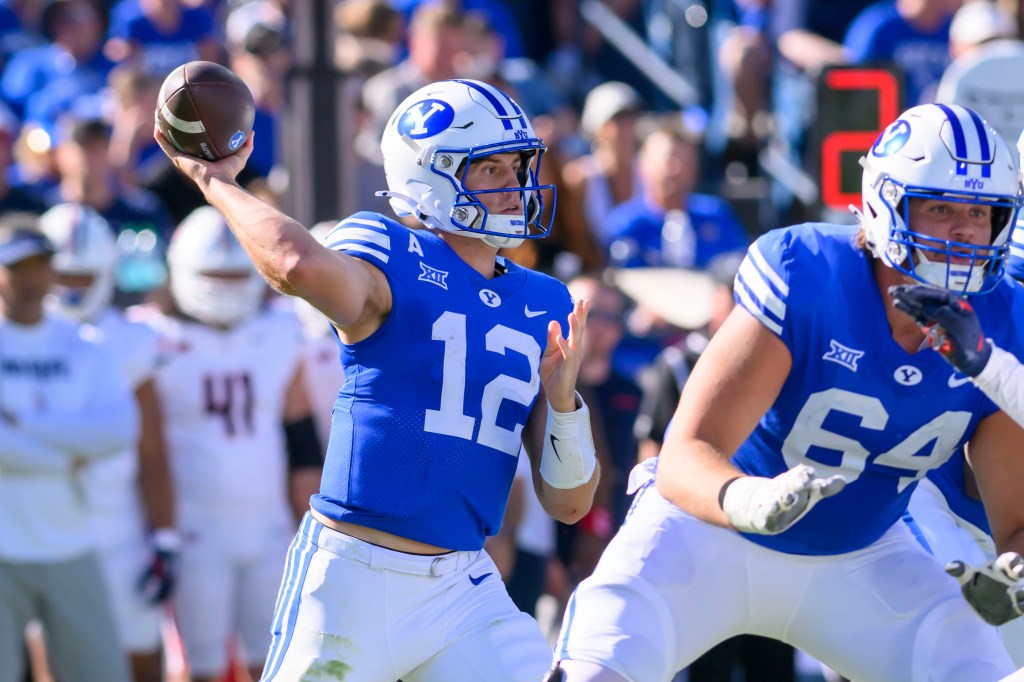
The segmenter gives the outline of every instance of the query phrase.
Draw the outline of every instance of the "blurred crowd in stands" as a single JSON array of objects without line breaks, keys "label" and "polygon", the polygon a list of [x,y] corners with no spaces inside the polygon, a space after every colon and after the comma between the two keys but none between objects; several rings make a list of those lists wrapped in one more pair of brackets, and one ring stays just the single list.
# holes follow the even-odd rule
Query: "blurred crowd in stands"
[{"label": "blurred crowd in stands", "polygon": [[[169,248],[177,227],[202,206],[202,198],[177,174],[151,138],[159,88],[167,72],[189,60],[223,62],[246,82],[256,99],[255,150],[242,177],[248,189],[284,207],[296,202],[297,164],[338,164],[337,215],[315,215],[315,222],[329,224],[357,210],[391,211],[374,192],[385,187],[379,140],[393,110],[407,95],[431,81],[461,77],[485,80],[507,91],[523,106],[549,148],[540,178],[558,187],[555,227],[547,240],[529,241],[506,255],[569,282],[572,294],[593,300],[580,383],[591,408],[604,477],[594,510],[576,527],[558,527],[538,513],[528,476],[514,490],[503,532],[488,545],[522,609],[535,614],[544,594],[559,604],[590,570],[628,511],[627,478],[636,461],[655,455],[689,369],[732,306],[732,280],[747,245],[763,231],[823,215],[793,177],[815,177],[810,157],[819,75],[837,65],[881,65],[899,75],[905,107],[934,99],[949,64],[985,43],[1018,40],[1023,16],[1018,1],[942,0],[336,0],[0,0],[0,214],[41,214],[57,204],[83,204],[105,219],[116,245],[115,304],[166,303]],[[297,45],[319,31],[328,33],[330,71],[340,93],[337,155],[331,148],[294,150],[285,143],[298,119]],[[719,647],[686,673],[692,682],[730,680],[734,666],[747,665],[746,681],[797,679],[793,651],[748,636]],[[325,326],[307,323],[306,374],[335,380],[336,353]],[[329,418],[332,390],[310,391],[310,409],[321,424]],[[296,25],[325,7],[326,26]],[[550,606],[547,624],[563,609]]]}]

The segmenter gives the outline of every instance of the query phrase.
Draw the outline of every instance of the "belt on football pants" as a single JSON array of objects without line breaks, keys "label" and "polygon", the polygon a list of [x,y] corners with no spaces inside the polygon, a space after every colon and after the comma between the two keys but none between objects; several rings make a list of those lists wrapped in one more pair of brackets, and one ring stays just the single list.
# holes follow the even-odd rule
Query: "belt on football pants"
[{"label": "belt on football pants", "polygon": [[455,551],[437,555],[420,555],[406,553],[372,544],[345,534],[322,524],[314,518],[309,537],[313,538],[316,525],[322,528],[316,540],[318,546],[339,556],[364,563],[374,570],[387,570],[414,575],[440,577],[468,568],[480,555],[482,551]]}]

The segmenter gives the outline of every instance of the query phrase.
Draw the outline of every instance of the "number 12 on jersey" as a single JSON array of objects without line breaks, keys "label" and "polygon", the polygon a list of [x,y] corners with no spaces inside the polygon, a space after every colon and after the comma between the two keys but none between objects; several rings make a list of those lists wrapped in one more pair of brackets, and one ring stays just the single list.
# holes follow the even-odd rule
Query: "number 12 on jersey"
[{"label": "number 12 on jersey", "polygon": [[[491,328],[483,337],[486,351],[504,356],[510,351],[523,355],[528,359],[530,373],[529,382],[500,373],[484,386],[480,400],[480,425],[475,441],[480,444],[516,456],[520,450],[523,425],[519,424],[510,430],[498,426],[496,422],[501,402],[507,399],[529,407],[539,390],[539,366],[542,349],[533,337],[523,332],[498,324]],[[432,339],[444,343],[443,370],[439,409],[426,409],[424,431],[473,441],[477,419],[466,413],[466,401],[467,369],[476,375],[487,373],[495,363],[483,361],[468,365],[467,315],[446,311],[432,325]]]}]

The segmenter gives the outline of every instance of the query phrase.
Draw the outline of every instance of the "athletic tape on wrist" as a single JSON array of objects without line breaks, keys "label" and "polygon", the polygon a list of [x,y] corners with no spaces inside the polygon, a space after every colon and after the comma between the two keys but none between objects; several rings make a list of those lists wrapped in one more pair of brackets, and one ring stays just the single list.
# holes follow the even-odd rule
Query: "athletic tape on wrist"
[{"label": "athletic tape on wrist", "polygon": [[596,467],[596,452],[591,429],[589,409],[577,392],[576,398],[580,407],[573,412],[559,413],[548,407],[540,469],[543,480],[554,489],[569,489],[579,487],[589,481]]},{"label": "athletic tape on wrist", "polygon": [[733,479],[725,484],[721,493],[721,506],[732,526],[737,530],[744,532],[761,532],[757,527],[755,520],[762,488],[769,479],[761,477],[748,476]]}]

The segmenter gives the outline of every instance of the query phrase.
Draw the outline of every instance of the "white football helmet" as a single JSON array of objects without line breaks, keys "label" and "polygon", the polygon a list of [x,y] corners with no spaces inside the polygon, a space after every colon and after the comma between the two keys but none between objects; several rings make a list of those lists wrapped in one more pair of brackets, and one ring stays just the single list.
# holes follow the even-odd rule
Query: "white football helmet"
[{"label": "white football helmet", "polygon": [[[427,227],[481,238],[492,247],[505,248],[517,246],[525,239],[544,237],[549,233],[554,214],[555,188],[551,185],[537,185],[537,177],[545,145],[536,137],[531,124],[519,105],[502,91],[488,84],[472,80],[439,81],[419,89],[403,101],[391,116],[380,142],[389,190],[377,194],[388,198],[398,216],[413,215]],[[495,154],[519,151],[523,161],[519,188],[469,191],[463,181],[473,160]],[[519,192],[524,210],[522,215],[490,215],[478,196],[494,192]],[[543,203],[541,192],[550,189],[553,205],[550,217],[542,225]]]},{"label": "white football helmet", "polygon": [[80,275],[93,277],[91,284],[82,288],[56,284],[48,298],[48,305],[54,310],[80,322],[91,322],[110,305],[113,298],[115,276],[118,254],[115,237],[109,223],[93,209],[80,203],[61,203],[47,210],[39,219],[40,228],[58,250],[53,259],[54,270],[61,275]]},{"label": "white football helmet", "polygon": [[[865,157],[861,158],[863,211],[861,220],[871,252],[889,266],[917,280],[963,294],[976,294],[991,290],[1002,276],[1008,252],[1007,240],[1022,201],[1017,157],[1002,138],[975,112],[959,105],[925,104],[907,110],[881,133]],[[908,219],[908,201],[912,197],[991,206],[992,238],[988,245],[975,245],[931,237],[914,230]],[[940,256],[930,261],[925,255]]]},{"label": "white football helmet", "polygon": [[[263,280],[228,226],[221,213],[211,206],[203,206],[190,213],[174,232],[167,253],[171,294],[180,311],[208,325],[219,327],[233,327],[256,313],[262,301],[265,289]],[[216,275],[239,275],[243,277],[230,279]]]}]

